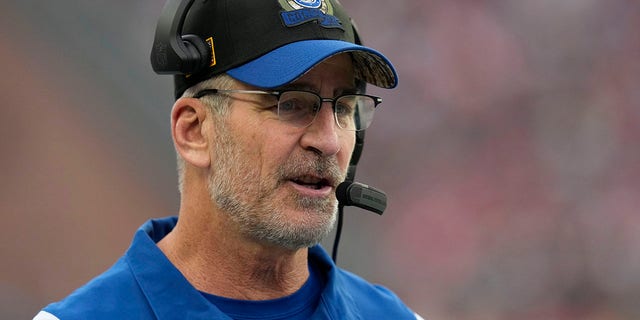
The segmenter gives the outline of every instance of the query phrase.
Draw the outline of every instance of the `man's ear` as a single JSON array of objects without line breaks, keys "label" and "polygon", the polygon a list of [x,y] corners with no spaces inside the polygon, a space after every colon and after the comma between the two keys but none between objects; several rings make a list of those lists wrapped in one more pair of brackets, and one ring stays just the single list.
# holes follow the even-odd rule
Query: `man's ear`
[{"label": "man's ear", "polygon": [[190,164],[197,167],[205,168],[209,166],[211,162],[209,150],[210,136],[214,132],[210,132],[204,122],[207,116],[206,106],[200,100],[192,98],[180,98],[175,103],[172,109],[171,116],[171,120],[172,136],[176,150],[185,161]]}]

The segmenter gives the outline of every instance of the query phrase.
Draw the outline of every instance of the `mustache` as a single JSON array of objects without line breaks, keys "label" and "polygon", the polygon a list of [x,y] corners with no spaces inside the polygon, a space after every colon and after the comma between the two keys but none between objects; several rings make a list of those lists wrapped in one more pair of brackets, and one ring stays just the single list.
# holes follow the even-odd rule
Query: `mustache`
[{"label": "mustache", "polygon": [[288,180],[294,178],[309,175],[318,177],[329,181],[331,185],[335,187],[346,178],[346,171],[341,170],[335,157],[307,156],[294,156],[280,166],[277,173],[280,182],[283,183]]}]

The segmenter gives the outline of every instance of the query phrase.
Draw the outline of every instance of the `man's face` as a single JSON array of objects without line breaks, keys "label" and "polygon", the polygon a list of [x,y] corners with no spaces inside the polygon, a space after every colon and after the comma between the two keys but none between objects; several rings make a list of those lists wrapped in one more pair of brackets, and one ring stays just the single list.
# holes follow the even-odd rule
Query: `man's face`
[{"label": "man's face", "polygon": [[[212,201],[234,221],[243,235],[256,241],[292,249],[298,249],[314,245],[330,232],[336,219],[337,203],[335,196],[335,187],[344,179],[354,145],[355,133],[338,128],[336,124],[330,103],[324,103],[313,123],[306,128],[298,128],[278,119],[275,108],[267,108],[276,104],[275,97],[247,94],[234,94],[230,113],[227,119],[215,122],[216,140],[212,152],[213,168],[209,183],[209,189]],[[334,57],[320,64],[291,84],[291,88],[314,91],[327,99],[355,89],[351,60],[345,53]]]}]

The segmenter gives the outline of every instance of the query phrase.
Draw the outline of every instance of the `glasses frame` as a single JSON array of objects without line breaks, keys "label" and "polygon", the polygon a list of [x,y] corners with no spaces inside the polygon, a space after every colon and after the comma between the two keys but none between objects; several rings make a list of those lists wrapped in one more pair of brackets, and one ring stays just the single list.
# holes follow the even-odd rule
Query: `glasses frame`
[{"label": "glasses frame", "polygon": [[[270,95],[276,97],[277,101],[276,107],[279,108],[280,98],[283,94],[290,92],[302,92],[311,94],[317,97],[321,104],[325,102],[330,102],[332,107],[335,121],[339,128],[350,131],[364,131],[369,127],[371,123],[365,128],[352,130],[344,128],[339,123],[336,112],[336,104],[338,100],[346,96],[364,96],[372,99],[374,103],[374,110],[383,102],[381,97],[366,94],[350,93],[340,95],[334,98],[326,98],[322,97],[317,93],[312,91],[291,89],[291,90],[276,90],[272,91],[262,90],[226,89],[203,89],[195,94],[194,98],[199,99],[207,95],[223,94],[230,93],[240,93],[253,94]],[[313,120],[309,123],[303,126],[299,126],[302,128],[310,126],[315,120],[320,108],[319,108],[314,115]],[[282,120],[279,116],[278,119],[284,122],[288,122],[286,120]]]}]

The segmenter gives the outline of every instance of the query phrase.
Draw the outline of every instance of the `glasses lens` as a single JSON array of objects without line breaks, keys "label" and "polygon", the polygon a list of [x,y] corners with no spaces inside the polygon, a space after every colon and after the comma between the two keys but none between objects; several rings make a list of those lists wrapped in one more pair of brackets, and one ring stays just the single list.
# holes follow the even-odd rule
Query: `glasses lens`
[{"label": "glasses lens", "polygon": [[358,131],[367,129],[371,123],[373,119],[375,108],[375,102],[373,98],[363,95],[346,95],[339,98],[336,102],[336,108],[335,112],[338,125],[345,130]]},{"label": "glasses lens", "polygon": [[278,104],[278,115],[280,120],[285,121],[297,127],[304,127],[312,123],[321,104],[320,98],[313,93],[301,91],[286,91],[281,94]]}]

